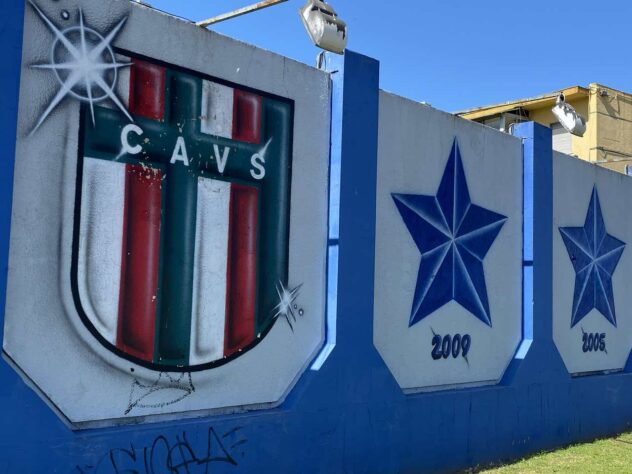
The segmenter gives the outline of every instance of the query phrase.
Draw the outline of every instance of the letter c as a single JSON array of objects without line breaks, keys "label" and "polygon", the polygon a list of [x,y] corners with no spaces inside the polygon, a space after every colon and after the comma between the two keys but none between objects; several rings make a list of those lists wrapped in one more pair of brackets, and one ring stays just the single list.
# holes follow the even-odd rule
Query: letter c
[{"label": "letter c", "polygon": [[122,151],[132,155],[136,155],[140,153],[143,149],[141,145],[132,146],[129,142],[129,134],[134,133],[139,136],[143,135],[143,131],[140,127],[135,124],[128,124],[122,129],[121,134],[121,139]]}]

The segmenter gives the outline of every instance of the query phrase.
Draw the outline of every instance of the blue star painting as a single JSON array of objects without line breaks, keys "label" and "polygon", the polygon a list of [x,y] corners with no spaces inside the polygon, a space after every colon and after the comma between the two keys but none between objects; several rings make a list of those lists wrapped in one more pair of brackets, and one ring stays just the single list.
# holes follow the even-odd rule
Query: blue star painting
[{"label": "blue star painting", "polygon": [[597,309],[613,326],[617,326],[612,281],[612,277],[622,255],[626,244],[607,233],[597,191],[594,187],[583,227],[563,227],[559,229],[576,274],[571,323],[571,328],[583,319],[593,309]]},{"label": "blue star painting", "polygon": [[483,265],[483,261],[507,219],[502,215],[474,204],[471,201],[458,143],[455,140],[436,196],[409,194],[391,194],[398,210],[421,254],[421,260],[409,323],[411,327],[452,300],[457,302],[488,326],[492,325]]}]

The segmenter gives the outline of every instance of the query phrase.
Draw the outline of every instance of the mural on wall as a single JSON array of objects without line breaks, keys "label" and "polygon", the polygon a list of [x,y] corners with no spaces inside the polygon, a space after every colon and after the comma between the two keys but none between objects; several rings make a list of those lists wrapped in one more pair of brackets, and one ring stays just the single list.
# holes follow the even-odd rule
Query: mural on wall
[{"label": "mural on wall", "polygon": [[496,383],[502,376],[517,348],[522,336],[522,165],[520,140],[383,92],[380,97],[380,134],[379,138],[374,333],[374,344],[402,389],[411,392]]},{"label": "mural on wall", "polygon": [[632,227],[628,219],[616,216],[628,216],[627,199],[632,198],[632,189],[627,177],[580,161],[559,153],[554,154],[554,228],[559,229],[554,235],[553,289],[554,293],[553,316],[553,335],[556,345],[569,372],[574,375],[583,375],[624,369],[632,345],[632,322],[627,309],[632,303],[629,292],[624,291],[632,269],[626,247],[632,236]]},{"label": "mural on wall", "polygon": [[[287,264],[290,156],[287,150],[271,149],[273,137],[289,126],[288,115],[277,110],[287,105],[133,58],[130,89],[130,110],[136,120],[130,128],[124,115],[113,109],[95,107],[96,127],[84,112],[84,140],[81,164],[83,189],[77,204],[80,221],[76,234],[76,292],[87,323],[100,328],[101,340],[125,354],[155,366],[168,366],[173,370],[223,361],[247,349],[267,332],[274,320],[274,309],[278,303],[277,285],[287,286]],[[85,302],[95,299],[89,291],[97,292],[104,305],[88,313]],[[98,222],[105,218],[116,226],[100,230]],[[201,115],[201,123],[189,119]]]},{"label": "mural on wall", "polygon": [[594,187],[588,208],[585,221],[582,227],[560,227],[559,229],[576,274],[571,322],[571,329],[594,309],[598,310],[613,326],[617,326],[612,278],[626,245],[624,242],[608,234],[603,216],[596,186]]},{"label": "mural on wall", "polygon": [[[37,150],[46,149],[51,161],[62,164],[66,174],[49,186],[60,190],[54,198],[38,198],[61,229],[60,258],[44,271],[11,270],[8,283],[18,287],[9,293],[4,348],[49,396],[62,398],[53,402],[73,422],[219,408],[254,403],[261,406],[278,401],[315,354],[324,338],[324,263],[326,244],[326,194],[317,200],[312,197],[327,177],[326,146],[307,153],[301,143],[302,157],[319,152],[325,159],[295,162],[294,138],[295,96],[306,102],[296,89],[286,98],[173,64],[183,59],[178,51],[135,52],[132,28],[146,28],[157,14],[141,6],[88,0],[78,3],[75,10],[28,1],[25,52],[16,171],[16,216],[33,209],[22,196],[30,184],[21,180],[20,167],[27,169]],[[94,371],[92,377],[104,379],[104,395],[117,405],[97,412],[95,399],[76,404],[76,395],[45,373],[38,376],[37,353],[25,351],[19,341],[29,326],[13,323],[24,316],[19,282],[23,271],[36,287],[55,284],[50,275],[61,274],[62,301],[49,301],[51,311],[33,323],[43,340],[43,351]],[[45,223],[20,220],[12,229],[12,250],[35,246]],[[43,324],[64,339],[79,338],[84,344],[60,342],[69,353],[63,356],[44,335]],[[294,223],[292,212],[314,216],[310,222]],[[179,38],[207,33],[183,23],[188,29]],[[293,182],[313,179],[313,184],[293,190]],[[270,379],[270,371],[278,375],[275,384],[256,382],[258,378]],[[250,384],[261,387],[244,396],[244,387]],[[321,72],[322,77],[304,78],[328,86]],[[129,9],[139,9],[132,23]],[[72,377],[84,369],[74,368]],[[45,91],[40,98],[33,90]]]},{"label": "mural on wall", "polygon": [[[291,157],[287,147],[271,147],[274,139],[292,127],[285,103],[136,58],[117,59],[110,45],[125,23],[124,18],[105,36],[86,26],[83,12],[79,10],[79,25],[61,31],[32,3],[34,9],[56,36],[49,64],[33,66],[52,70],[62,86],[36,124],[36,130],[65,97],[72,96],[83,102],[77,189],[73,266],[73,291],[79,314],[97,338],[114,352],[157,370],[186,371],[207,368],[243,353],[265,335],[276,318],[274,312],[283,296],[276,286],[286,289]],[[130,67],[127,108],[114,92],[119,68]],[[116,108],[97,105],[108,99]]]},{"label": "mural on wall", "polygon": [[458,303],[487,325],[492,327],[483,263],[485,257],[506,221],[506,217],[472,203],[469,192],[458,143],[456,137],[436,196],[401,194],[393,194],[393,198],[405,224],[421,254],[421,260],[409,324],[411,327],[452,300]]}]

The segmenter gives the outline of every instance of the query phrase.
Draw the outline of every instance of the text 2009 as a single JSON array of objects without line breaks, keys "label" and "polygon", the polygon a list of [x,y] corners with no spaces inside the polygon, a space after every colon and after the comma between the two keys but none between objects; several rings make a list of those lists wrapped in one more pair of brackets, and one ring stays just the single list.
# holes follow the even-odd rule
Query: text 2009
[{"label": "text 2009", "polygon": [[472,340],[470,335],[466,334],[462,336],[459,333],[453,336],[449,335],[442,336],[435,334],[432,340],[432,344],[433,348],[431,353],[433,360],[447,359],[451,357],[455,359],[460,356],[466,358],[470,350]]}]

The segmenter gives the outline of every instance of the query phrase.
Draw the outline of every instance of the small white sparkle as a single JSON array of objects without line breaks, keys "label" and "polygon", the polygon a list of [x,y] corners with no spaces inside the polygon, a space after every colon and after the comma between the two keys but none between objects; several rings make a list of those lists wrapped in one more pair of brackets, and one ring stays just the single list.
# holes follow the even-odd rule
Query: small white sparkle
[{"label": "small white sparkle", "polygon": [[[118,69],[131,66],[131,63],[117,63],[111,44],[126,22],[126,18],[122,19],[105,37],[96,31],[85,26],[83,12],[79,9],[79,25],[70,27],[62,31],[30,0],[28,1],[32,7],[51,31],[55,37],[51,50],[51,63],[33,65],[32,68],[50,70],[54,72],[61,86],[57,93],[41,116],[34,128],[33,133],[37,130],[60,103],[68,96],[89,104],[93,125],[95,121],[94,105],[109,98],[133,123],[133,119],[114,91],[118,76]],[[58,46],[63,47],[62,53],[67,60],[60,61],[56,53]],[[112,77],[108,80],[106,74],[112,70]]]},{"label": "small white sparkle", "polygon": [[277,286],[277,293],[279,298],[279,302],[274,310],[276,312],[274,316],[275,320],[280,316],[284,317],[293,331],[293,322],[296,323],[297,319],[295,309],[295,302],[299,296],[299,292],[302,286],[302,284],[291,290],[285,287],[283,283],[279,282]]},{"label": "small white sparkle", "polygon": [[259,155],[265,159],[268,149],[271,144],[273,140],[273,137],[270,137],[266,144],[263,147],[258,153]]}]

